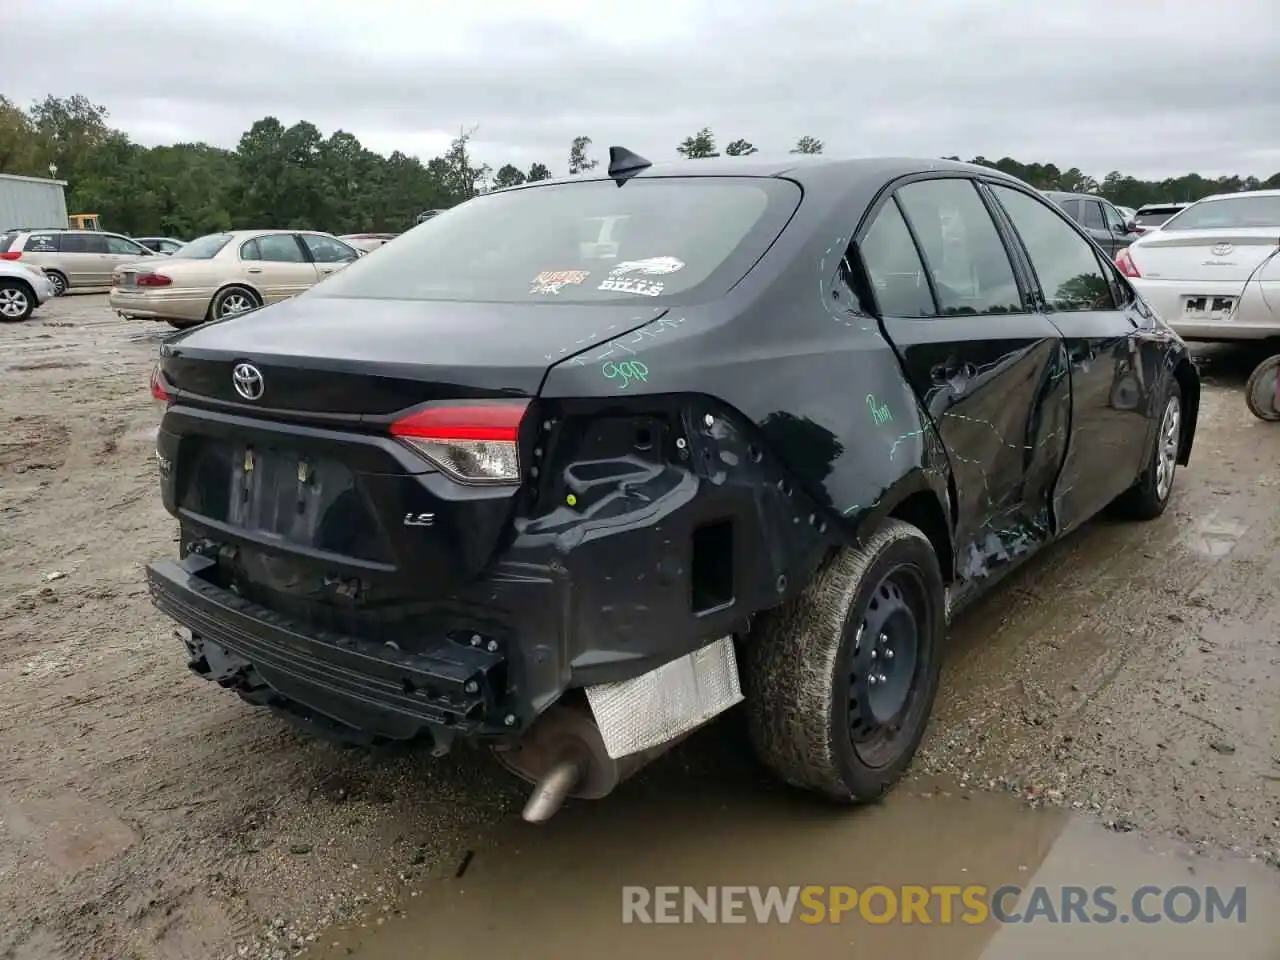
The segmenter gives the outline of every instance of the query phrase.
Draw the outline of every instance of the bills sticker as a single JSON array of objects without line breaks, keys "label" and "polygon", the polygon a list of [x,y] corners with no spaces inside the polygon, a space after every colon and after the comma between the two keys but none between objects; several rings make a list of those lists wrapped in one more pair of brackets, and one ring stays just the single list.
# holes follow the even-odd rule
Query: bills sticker
[{"label": "bills sticker", "polygon": [[616,279],[604,279],[597,289],[603,291],[609,291],[655,297],[662,294],[664,287],[664,283],[632,278],[620,278]]},{"label": "bills sticker", "polygon": [[558,294],[564,286],[581,284],[589,275],[588,271],[569,270],[571,271],[545,271],[537,275],[531,282],[530,294]]},{"label": "bills sticker", "polygon": [[638,274],[644,276],[660,276],[672,274],[680,270],[685,266],[684,262],[674,257],[664,256],[621,262],[610,270],[610,277],[619,277],[631,274]]}]

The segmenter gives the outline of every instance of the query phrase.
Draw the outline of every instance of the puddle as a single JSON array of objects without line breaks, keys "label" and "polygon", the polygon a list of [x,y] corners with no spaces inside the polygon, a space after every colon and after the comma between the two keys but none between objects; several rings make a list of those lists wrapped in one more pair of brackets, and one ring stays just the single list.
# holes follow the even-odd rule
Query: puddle
[{"label": "puddle", "polygon": [[[1136,835],[1120,835],[1053,810],[1032,810],[1005,794],[898,790],[883,804],[856,810],[833,810],[787,793],[738,786],[670,799],[625,788],[604,802],[574,805],[540,828],[510,822],[465,864],[465,874],[426,881],[401,909],[355,930],[328,933],[307,955],[387,960],[423,955],[441,960],[495,954],[536,960],[605,953],[613,960],[725,956],[745,958],[893,956],[996,960],[1131,956],[1134,949],[1156,950],[1162,958],[1203,957],[1210,948],[1234,958],[1275,958],[1280,935],[1280,887],[1263,869],[1150,850]],[[1117,921],[1109,923],[1003,923],[967,912],[961,889],[976,884],[992,890],[1008,884],[1025,891],[1044,884],[1060,911],[1063,886],[1114,886]],[[1246,884],[1245,921],[1125,923],[1134,894],[1147,884],[1166,890],[1184,884],[1204,900],[1206,885],[1217,883],[1228,907],[1234,886]],[[902,905],[906,887],[954,886],[952,923],[942,923],[942,894],[919,893],[926,911],[904,924],[882,892],[870,895],[868,917],[855,905],[835,922],[811,908],[845,899],[876,884]],[[793,888],[829,886],[796,903],[789,923],[765,912],[771,886],[780,906]],[[625,922],[627,896],[652,920],[661,919],[663,903],[674,922]],[[729,896],[743,922],[708,923]],[[1027,905],[1015,890],[1001,899],[1007,916],[1024,915]],[[1161,911],[1163,894],[1149,894],[1141,904],[1149,915]],[[1179,916],[1188,915],[1187,894],[1173,905]],[[662,894],[660,887],[694,888]]]},{"label": "puddle", "polygon": [[1185,534],[1184,540],[1192,549],[1205,556],[1213,558],[1222,558],[1231,552],[1248,529],[1247,525],[1236,521],[1219,519],[1215,515],[1197,520]]}]

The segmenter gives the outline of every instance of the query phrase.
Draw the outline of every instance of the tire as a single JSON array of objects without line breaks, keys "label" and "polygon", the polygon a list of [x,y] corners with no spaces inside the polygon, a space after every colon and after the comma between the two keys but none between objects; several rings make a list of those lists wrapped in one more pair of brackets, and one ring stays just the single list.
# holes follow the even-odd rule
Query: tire
[{"label": "tire", "polygon": [[69,287],[69,283],[65,275],[59,271],[53,270],[46,270],[46,275],[53,284],[55,297],[60,297],[64,295]]},{"label": "tire", "polygon": [[1164,513],[1171,496],[1177,467],[1176,458],[1181,443],[1182,407],[1182,391],[1176,380],[1171,378],[1169,388],[1160,407],[1160,418],[1157,422],[1157,431],[1148,462],[1135,483],[1112,504],[1112,513],[1121,519],[1144,521],[1156,519]]},{"label": "tire", "polygon": [[19,280],[0,279],[0,322],[21,322],[30,317],[35,308],[36,300],[34,292],[31,287]]},{"label": "tire", "polygon": [[1248,408],[1255,417],[1268,422],[1280,422],[1280,410],[1276,403],[1276,377],[1280,377],[1280,353],[1265,360],[1256,367],[1249,377],[1245,387],[1245,397]]},{"label": "tire", "polygon": [[185,320],[167,319],[166,323],[177,330],[186,330],[199,325],[204,321],[194,320]]},{"label": "tire", "polygon": [[[945,632],[945,587],[936,554],[927,537],[915,526],[891,519],[859,548],[844,548],[797,598],[759,617],[746,648],[747,714],[751,739],[759,759],[784,782],[845,804],[877,801],[905,773],[925,732],[940,678],[941,647]],[[905,697],[896,711],[878,698]],[[882,657],[885,647],[875,641],[888,639],[892,652]],[[871,665],[887,682],[872,681]],[[915,644],[906,636],[914,625]]]},{"label": "tire", "polygon": [[[212,319],[221,319],[251,310],[261,306],[261,301],[253,291],[245,287],[231,286],[217,292],[211,304],[209,312]],[[236,308],[232,305],[243,302],[246,306]]]}]

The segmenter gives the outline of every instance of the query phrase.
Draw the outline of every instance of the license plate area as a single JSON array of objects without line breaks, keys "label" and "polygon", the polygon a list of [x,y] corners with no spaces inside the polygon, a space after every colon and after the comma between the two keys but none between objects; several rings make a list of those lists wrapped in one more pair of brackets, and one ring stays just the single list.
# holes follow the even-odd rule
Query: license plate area
[{"label": "license plate area", "polygon": [[183,439],[177,497],[179,509],[196,520],[207,520],[226,527],[242,530],[256,540],[319,551],[365,561],[385,562],[387,550],[382,540],[382,528],[360,487],[357,475],[342,462],[265,444],[243,444],[209,437],[189,436]]},{"label": "license plate area", "polygon": [[1231,314],[1235,301],[1235,297],[1227,296],[1198,295],[1186,297],[1184,301],[1183,312],[1184,316],[1193,319],[1199,319],[1220,320],[1225,319]]},{"label": "license plate area", "polygon": [[131,290],[136,289],[137,285],[137,273],[132,271],[122,273],[122,277],[120,287]]}]

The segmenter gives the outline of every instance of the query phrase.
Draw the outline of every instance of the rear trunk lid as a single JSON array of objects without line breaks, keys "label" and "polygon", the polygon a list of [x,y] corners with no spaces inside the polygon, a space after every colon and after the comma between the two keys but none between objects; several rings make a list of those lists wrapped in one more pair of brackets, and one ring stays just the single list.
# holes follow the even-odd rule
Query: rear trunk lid
[{"label": "rear trunk lid", "polygon": [[[571,354],[628,332],[662,315],[665,309],[642,306],[356,301],[307,297],[180,334],[162,347],[160,385],[171,397],[157,440],[165,504],[188,528],[218,545],[224,578],[249,599],[308,622],[359,633],[413,626],[404,611],[443,600],[484,569],[508,527],[539,426],[533,404],[548,368]],[[413,439],[393,435],[392,425],[427,404],[453,418],[473,416],[482,429],[495,409],[511,418],[511,448],[519,451],[520,466],[506,482],[468,483],[417,448]],[[262,391],[255,400],[237,393],[235,370],[252,364]]]},{"label": "rear trunk lid", "polygon": [[1129,254],[1144,279],[1153,279],[1206,282],[1245,282],[1262,261],[1280,244],[1280,228],[1238,228],[1229,230],[1192,230],[1182,231],[1166,229],[1156,230],[1129,246]]},{"label": "rear trunk lid", "polygon": [[[313,413],[327,420],[384,420],[387,415],[430,400],[536,396],[549,367],[570,355],[633,330],[660,317],[666,309],[647,306],[569,303],[499,303],[431,301],[375,301],[302,296],[261,311],[202,326],[172,339],[162,349],[162,368],[167,380],[192,402],[235,407],[265,420]],[[262,398],[249,402],[234,389],[233,370],[241,362],[251,362],[263,376]]]}]

